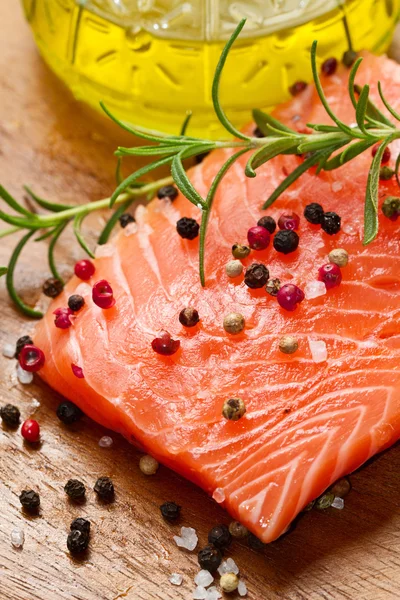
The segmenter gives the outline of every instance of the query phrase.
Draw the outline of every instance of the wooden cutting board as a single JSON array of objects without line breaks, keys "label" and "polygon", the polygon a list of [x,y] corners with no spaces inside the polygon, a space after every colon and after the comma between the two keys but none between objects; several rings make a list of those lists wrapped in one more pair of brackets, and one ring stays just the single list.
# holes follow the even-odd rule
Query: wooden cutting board
[{"label": "wooden cutting board", "polygon": [[[206,544],[207,530],[219,522],[229,523],[228,515],[201,491],[162,466],[155,477],[143,477],[138,468],[140,453],[118,436],[85,419],[72,429],[61,426],[54,413],[60,398],[38,380],[29,387],[14,383],[15,362],[0,356],[0,403],[11,402],[19,406],[24,419],[33,415],[42,425],[42,445],[36,449],[24,444],[20,435],[0,428],[0,600],[171,600],[190,599],[197,566],[196,555],[179,550],[171,538],[179,529],[162,521],[158,507],[164,500],[173,500],[182,505],[182,524],[196,528],[202,545]],[[373,461],[351,477],[353,488],[342,509],[308,513],[289,536],[268,546],[263,555],[255,552],[235,541],[229,554],[236,560],[249,590],[248,600],[337,600],[392,600],[400,598],[400,449],[398,445]],[[112,153],[116,146],[127,141],[120,131],[76,103],[39,58],[17,2],[0,1],[0,182],[20,199],[23,184],[29,184],[41,195],[64,202],[82,202],[107,196],[113,190],[115,162]],[[21,260],[17,275],[18,287],[28,300],[38,297],[42,281],[47,277],[44,243],[32,244]],[[0,343],[13,342],[33,326],[11,306],[2,281],[0,289]],[[77,516],[89,517],[93,529],[88,559],[81,561],[71,558],[65,545],[70,522]],[[21,513],[18,495],[24,487],[39,490],[43,504],[38,518],[28,518]],[[99,505],[91,488],[100,475],[112,476],[116,490],[116,502],[108,507]],[[84,480],[89,490],[86,503],[80,507],[69,504],[62,488],[71,476]],[[80,253],[70,237],[66,236],[57,257],[66,272]],[[26,540],[22,551],[11,548],[10,533],[15,526],[24,530]],[[0,240],[0,264],[5,264],[18,236]],[[97,441],[108,432],[115,440],[112,449],[100,449]],[[167,579],[175,571],[185,576],[181,587],[173,587]]]}]

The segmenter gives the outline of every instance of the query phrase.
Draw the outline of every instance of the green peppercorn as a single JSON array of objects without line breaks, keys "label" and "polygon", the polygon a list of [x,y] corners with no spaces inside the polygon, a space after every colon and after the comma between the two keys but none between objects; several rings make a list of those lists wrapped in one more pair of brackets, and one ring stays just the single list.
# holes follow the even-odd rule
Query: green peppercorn
[{"label": "green peppercorn", "polygon": [[222,415],[227,419],[232,421],[236,421],[240,419],[246,412],[246,408],[245,404],[242,399],[238,398],[230,398],[224,402],[222,411]]},{"label": "green peppercorn", "polygon": [[94,490],[101,499],[107,501],[111,501],[114,496],[114,486],[112,480],[108,477],[104,476],[99,478],[96,482],[95,487],[94,485]]},{"label": "green peppercorn", "polygon": [[396,221],[400,214],[400,198],[389,196],[384,201],[382,205],[382,211],[385,216],[391,220]]},{"label": "green peppercorn", "polygon": [[84,498],[86,490],[85,485],[81,481],[74,479],[69,479],[64,488],[67,495],[73,500],[80,500]]},{"label": "green peppercorn", "polygon": [[319,510],[324,510],[330,507],[335,499],[335,494],[330,491],[328,491],[317,499],[315,504],[315,508]]},{"label": "green peppercorn", "polygon": [[250,253],[251,251],[249,247],[245,245],[238,244],[234,244],[232,247],[232,253],[235,259],[243,259],[247,257]]},{"label": "green peppercorn", "polygon": [[19,409],[15,406],[10,404],[6,404],[6,405],[0,408],[0,416],[4,424],[9,428],[14,428],[18,427],[20,420],[20,413]]},{"label": "green peppercorn", "polygon": [[40,505],[40,498],[38,493],[32,490],[23,490],[20,495],[19,498],[21,505],[27,510],[31,512],[36,512]]},{"label": "green peppercorn", "polygon": [[266,290],[269,295],[276,297],[281,287],[281,283],[280,279],[276,278],[269,278],[266,285]]},{"label": "green peppercorn", "polygon": [[358,53],[353,50],[350,49],[343,53],[342,61],[345,66],[349,68],[354,64],[358,56]]},{"label": "green peppercorn", "polygon": [[308,512],[312,510],[314,507],[316,503],[316,499],[313,500],[307,504],[303,510],[304,512]]},{"label": "green peppercorn", "polygon": [[394,174],[394,170],[386,165],[380,167],[379,178],[381,180],[386,181],[390,180],[393,176]]},{"label": "green peppercorn", "polygon": [[247,528],[239,522],[235,521],[234,521],[230,523],[229,527],[229,531],[233,537],[238,539],[245,538],[249,533]]}]

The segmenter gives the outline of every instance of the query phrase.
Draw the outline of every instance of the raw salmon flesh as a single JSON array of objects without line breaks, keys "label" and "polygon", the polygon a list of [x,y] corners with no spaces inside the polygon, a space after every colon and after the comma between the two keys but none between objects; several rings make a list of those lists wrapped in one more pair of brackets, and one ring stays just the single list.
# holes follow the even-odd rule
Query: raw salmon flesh
[{"label": "raw salmon flesh", "polygon": [[[216,196],[206,246],[206,288],[201,288],[198,272],[198,239],[184,241],[176,232],[176,221],[183,216],[199,219],[199,210],[180,195],[173,203],[156,199],[136,210],[136,223],[120,231],[113,241],[97,249],[94,277],[86,283],[73,276],[37,327],[34,339],[47,358],[40,377],[95,420],[137,442],[161,462],[202,487],[265,543],[278,538],[300,511],[338,478],[355,470],[371,456],[394,443],[400,436],[400,233],[398,224],[379,214],[380,230],[377,240],[365,248],[362,243],[364,194],[371,157],[371,150],[332,173],[307,173],[266,212],[260,208],[271,192],[303,158],[284,155],[264,165],[253,180],[244,177],[245,156],[229,170]],[[269,267],[270,276],[302,287],[318,278],[318,270],[333,248],[345,248],[350,257],[340,286],[315,299],[304,300],[294,312],[284,311],[264,289],[252,290],[243,283],[243,276],[230,280],[224,271],[234,243],[246,243],[247,230],[265,213],[277,218],[286,208],[301,215],[299,250],[286,256],[270,248],[252,254],[242,262],[247,266],[260,261]],[[400,67],[384,57],[366,56],[358,77],[359,84],[371,83],[373,99],[377,100],[376,84],[378,77],[392,106],[400,110]],[[275,113],[277,117],[300,130],[308,122],[329,122],[312,85]],[[348,125],[356,120],[346,92],[347,69],[322,80],[331,107]],[[197,190],[205,197],[212,179],[231,151],[223,150],[214,152],[188,173]],[[342,217],[342,230],[332,237],[303,218],[304,207],[311,202],[321,203],[325,211],[335,211]],[[85,305],[68,331],[55,328],[53,310],[66,306],[69,295],[77,293],[85,297]],[[106,311],[92,303],[92,283],[105,278],[113,288],[117,304]],[[180,351],[166,358],[155,353],[150,342],[164,329],[181,342]],[[248,412],[237,422],[226,420],[221,413],[224,400],[235,396],[244,400]],[[247,324],[243,333],[234,336],[223,331],[223,317],[230,312],[242,313]],[[177,317],[184,306],[198,309],[201,321],[191,330],[182,326]],[[284,355],[277,346],[283,334],[294,334],[299,340],[299,350],[293,355]],[[395,178],[380,184],[380,200],[399,193]],[[328,358],[320,362],[310,349],[310,342],[325,342]],[[71,370],[71,362],[83,369],[84,379],[77,378]],[[391,167],[400,148],[391,144]]]}]

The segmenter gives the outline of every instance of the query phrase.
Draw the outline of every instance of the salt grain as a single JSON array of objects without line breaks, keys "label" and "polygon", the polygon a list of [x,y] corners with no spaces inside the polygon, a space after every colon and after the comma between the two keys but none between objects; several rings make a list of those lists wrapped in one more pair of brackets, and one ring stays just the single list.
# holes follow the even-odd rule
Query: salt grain
[{"label": "salt grain", "polygon": [[30,384],[33,380],[33,373],[24,370],[18,362],[16,371],[18,380],[21,384]]},{"label": "salt grain", "polygon": [[181,585],[183,580],[183,576],[182,575],[177,573],[172,573],[169,579],[170,583],[174,585],[179,586]]},{"label": "salt grain", "polygon": [[19,529],[20,528],[16,528],[12,530],[11,535],[10,537],[12,546],[16,548],[22,548],[23,544],[24,544],[25,538],[23,530]]},{"label": "salt grain", "polygon": [[239,594],[239,596],[243,597],[247,595],[247,588],[244,582],[242,581],[240,581],[237,589]]},{"label": "salt grain", "polygon": [[98,245],[95,250],[95,256],[96,258],[109,257],[113,256],[116,250],[115,251],[115,246],[112,244],[104,244],[102,245]]},{"label": "salt grain", "polygon": [[31,411],[34,413],[39,408],[41,404],[40,403],[37,399],[33,398],[31,402]]},{"label": "salt grain", "polygon": [[227,560],[224,560],[221,564],[218,569],[218,573],[222,576],[223,574],[230,573],[239,574],[239,569],[236,564],[232,558],[228,558]]},{"label": "salt grain", "polygon": [[200,586],[198,586],[193,592],[192,596],[193,600],[206,600],[207,598],[207,591],[204,587]]},{"label": "salt grain", "polygon": [[103,436],[99,441],[98,443],[99,447],[104,448],[108,448],[112,446],[113,444],[113,439],[109,436]]},{"label": "salt grain", "polygon": [[196,548],[198,541],[198,537],[196,533],[196,530],[190,527],[186,527],[182,526],[181,529],[181,536],[174,536],[173,538],[175,542],[178,546],[186,549],[192,552]]},{"label": "salt grain", "polygon": [[342,190],[343,186],[342,182],[336,181],[332,183],[331,188],[333,192],[338,192]]},{"label": "salt grain", "polygon": [[4,357],[9,358],[13,358],[15,355],[15,345],[8,343],[7,343],[3,346],[2,351],[2,353]]},{"label": "salt grain", "polygon": [[341,510],[344,508],[344,502],[343,498],[337,497],[335,497],[331,505],[331,507]]},{"label": "salt grain", "polygon": [[208,587],[215,580],[209,571],[203,569],[197,573],[194,579],[194,583],[195,582],[197,586]]},{"label": "salt grain", "polygon": [[224,502],[225,498],[225,494],[223,489],[221,488],[216,488],[213,493],[212,496],[212,497],[217,503],[221,503]]},{"label": "salt grain", "polygon": [[218,600],[223,597],[222,596],[222,595],[215,586],[213,586],[207,590],[207,593],[206,600]]},{"label": "salt grain", "polygon": [[305,298],[308,300],[316,298],[326,294],[326,288],[325,283],[321,281],[314,280],[309,282],[305,285],[304,290]]},{"label": "salt grain", "polygon": [[327,351],[326,343],[323,341],[309,340],[309,345],[313,361],[316,363],[326,362],[328,356]]},{"label": "salt grain", "polygon": [[130,222],[124,229],[124,235],[128,237],[129,236],[134,234],[137,233],[138,229],[138,227],[136,223],[134,222]]}]

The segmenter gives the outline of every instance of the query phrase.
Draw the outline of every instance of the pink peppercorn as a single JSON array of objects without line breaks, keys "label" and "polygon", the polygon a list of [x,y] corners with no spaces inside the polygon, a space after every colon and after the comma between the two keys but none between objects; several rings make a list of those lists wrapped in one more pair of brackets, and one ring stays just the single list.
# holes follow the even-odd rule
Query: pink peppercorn
[{"label": "pink peppercorn", "polygon": [[92,277],[95,272],[95,265],[89,260],[85,259],[80,261],[75,264],[74,271],[76,276],[83,280],[88,280]]},{"label": "pink peppercorn", "polygon": [[338,265],[332,263],[328,263],[320,267],[318,277],[319,281],[324,282],[327,289],[330,289],[334,287],[339,286],[342,280],[342,275],[341,270]]},{"label": "pink peppercorn", "polygon": [[101,280],[94,284],[92,291],[92,298],[94,303],[101,308],[106,309],[113,307],[115,304],[115,299],[113,295],[113,291],[109,283],[105,280]]},{"label": "pink peppercorn", "polygon": [[52,313],[56,316],[54,322],[56,327],[62,329],[68,329],[72,325],[71,316],[74,312],[68,308],[58,308]]},{"label": "pink peppercorn", "polygon": [[[391,156],[391,152],[389,147],[386,147],[383,153],[381,161],[381,164],[385,164],[389,162]],[[379,148],[380,144],[378,143],[372,147],[372,156],[375,156]]]},{"label": "pink peppercorn", "polygon": [[27,419],[22,425],[21,430],[21,434],[24,439],[29,442],[32,443],[38,442],[40,438],[40,427],[38,422],[31,419]]},{"label": "pink peppercorn", "polygon": [[280,217],[278,221],[278,225],[279,229],[284,230],[296,230],[299,228],[300,220],[299,216],[293,212],[289,213],[283,213]]},{"label": "pink peppercorn", "polygon": [[247,237],[250,248],[254,250],[263,250],[267,248],[270,242],[270,234],[267,229],[261,226],[254,226],[248,230]]},{"label": "pink peppercorn", "polygon": [[153,350],[157,353],[165,356],[169,356],[175,354],[178,350],[180,346],[180,340],[173,340],[170,334],[166,331],[161,331],[158,335],[152,342],[152,346]]},{"label": "pink peppercorn", "polygon": [[45,363],[45,356],[42,350],[36,346],[32,344],[26,344],[22,349],[19,354],[18,358],[20,365],[25,371],[34,372],[38,371]]},{"label": "pink peppercorn", "polygon": [[84,378],[84,374],[82,368],[72,363],[71,364],[71,368],[74,375],[78,378]]},{"label": "pink peppercorn", "polygon": [[277,296],[277,300],[280,306],[285,309],[289,311],[294,311],[299,303],[301,303],[304,299],[304,292],[294,284],[286,284],[279,289]]}]

